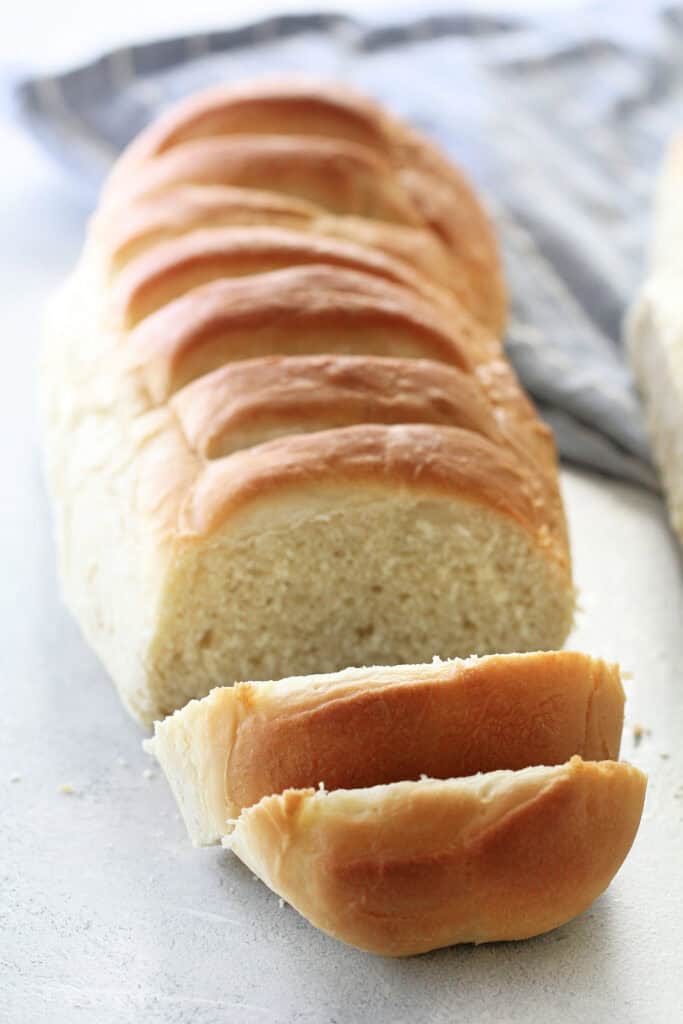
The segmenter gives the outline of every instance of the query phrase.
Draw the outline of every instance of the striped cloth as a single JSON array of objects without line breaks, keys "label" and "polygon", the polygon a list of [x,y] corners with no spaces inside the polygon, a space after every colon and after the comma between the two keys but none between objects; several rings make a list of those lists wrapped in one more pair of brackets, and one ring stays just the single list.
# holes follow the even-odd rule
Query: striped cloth
[{"label": "striped cloth", "polygon": [[498,223],[513,301],[507,348],[518,373],[555,433],[563,458],[656,489],[639,406],[619,342],[623,311],[641,271],[652,179],[664,144],[680,118],[683,95],[683,7],[640,0],[639,4],[606,3],[580,14],[574,12],[523,20],[502,16],[475,17],[436,12],[429,16],[404,14],[367,23],[325,13],[275,17],[236,29],[160,41],[118,50],[65,74],[22,81],[15,92],[21,116],[92,202],[105,171],[125,143],[172,101],[207,84],[266,72],[308,72],[343,78],[373,96],[433,138],[464,167],[483,192]]}]

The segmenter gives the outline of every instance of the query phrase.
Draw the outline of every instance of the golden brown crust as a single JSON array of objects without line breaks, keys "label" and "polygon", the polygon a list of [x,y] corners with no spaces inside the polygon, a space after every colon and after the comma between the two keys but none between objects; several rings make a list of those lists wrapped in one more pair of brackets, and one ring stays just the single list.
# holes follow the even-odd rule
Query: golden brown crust
[{"label": "golden brown crust", "polygon": [[465,332],[462,344],[457,331],[414,293],[378,277],[342,267],[312,265],[210,282],[179,298],[147,317],[127,336],[127,355],[130,365],[141,368],[154,401],[162,401],[190,381],[229,362],[275,354],[288,355],[330,353],[432,358],[464,369],[470,366],[471,341]]},{"label": "golden brown crust", "polygon": [[224,697],[236,706],[237,726],[230,749],[225,751],[225,792],[229,818],[266,796],[290,788],[316,787],[322,781],[327,790],[359,788],[428,776],[442,779],[498,770],[560,764],[577,754],[587,760],[617,759],[621,739],[624,697],[617,667],[575,652],[545,652],[531,655],[501,655],[448,664],[429,679],[417,671],[414,678],[372,685],[372,678],[358,686],[317,682],[313,693],[260,693],[259,684],[240,684]]},{"label": "golden brown crust", "polygon": [[138,172],[116,193],[116,200],[129,199],[177,184],[229,185],[235,187],[268,190],[277,182],[277,192],[309,201],[335,214],[369,217],[394,223],[419,226],[425,222],[408,193],[392,178],[390,166],[369,149],[355,144],[313,137],[278,135],[246,135],[198,139],[179,145],[139,168]]},{"label": "golden brown crust", "polygon": [[357,270],[400,285],[439,307],[450,310],[452,301],[447,294],[400,261],[384,254],[346,241],[309,235],[297,231],[260,225],[246,227],[206,228],[161,244],[131,263],[119,277],[114,287],[112,304],[124,326],[130,328],[151,313],[182,295],[212,280],[251,275],[295,266],[316,265]]},{"label": "golden brown crust", "polygon": [[275,227],[288,227],[302,230],[324,212],[313,204],[272,192],[226,186],[206,186],[180,185],[97,211],[93,220],[93,228],[111,256],[114,269],[119,269],[142,252],[149,249],[157,243],[181,236],[187,232],[208,227],[223,227],[265,224]]},{"label": "golden brown crust", "polygon": [[476,380],[462,371],[427,360],[404,360],[387,358],[319,355],[296,357],[273,357],[228,364],[186,386],[170,400],[192,447],[207,458],[219,458],[239,449],[254,446],[281,434],[308,433],[361,423],[429,423],[460,427],[505,445],[505,438]]},{"label": "golden brown crust", "polygon": [[188,537],[207,536],[244,505],[267,496],[269,500],[297,488],[314,487],[348,489],[350,482],[363,486],[366,495],[387,487],[395,494],[403,490],[476,502],[517,523],[565,573],[567,563],[550,536],[543,507],[539,507],[529,471],[510,453],[490,441],[463,429],[419,424],[384,425],[364,424],[312,434],[299,434],[276,439],[207,464],[180,514],[179,531]]},{"label": "golden brown crust", "polygon": [[[383,249],[376,233],[392,235],[392,226],[356,218],[314,217],[314,241],[305,242],[301,224],[321,206],[320,194],[310,202],[254,191],[259,173],[264,172],[270,189],[275,160],[279,190],[284,179],[327,189],[332,179],[323,166],[329,157],[346,180],[346,193],[335,185],[336,203],[343,193],[356,197],[346,209],[357,210],[358,190],[378,188],[384,198],[402,193],[419,216],[398,217],[423,228],[408,228],[408,235],[425,235],[424,224],[429,221],[438,237],[451,234],[456,223],[467,254],[454,289],[479,319],[492,321],[482,309],[494,310],[497,304],[484,301],[479,277],[463,267],[481,263],[488,279],[497,277],[498,267],[490,226],[464,179],[434,149],[367,100],[340,86],[298,78],[279,78],[211,90],[187,100],[140,137],[120,162],[106,193],[116,208],[108,220],[116,224],[127,205],[136,208],[130,190],[143,197],[136,206],[151,204],[152,222],[169,209],[169,197],[155,189],[172,181],[204,182],[204,188],[176,187],[171,193],[189,202],[189,212],[172,215],[192,226],[189,235],[158,246],[127,269],[117,287],[125,322],[133,323],[193,285],[214,277],[319,259],[369,272],[421,292],[434,308],[442,297],[405,269],[408,247],[399,227]],[[225,323],[217,312],[213,324],[206,323],[206,294],[197,295],[197,318],[192,324],[192,303],[172,309],[174,346],[164,338],[162,358],[154,360],[159,337],[166,334],[167,318],[160,319],[136,346],[145,365],[149,391],[157,402],[199,374],[211,371],[225,359],[312,350],[292,339],[287,347],[258,348],[256,337],[246,351],[236,352],[229,339],[215,346],[212,341]],[[549,481],[540,489],[555,490],[556,457],[551,437],[539,424],[494,338],[487,339],[454,308],[437,326],[437,333],[455,335],[457,348],[466,348],[486,391],[506,423],[526,432],[521,448],[528,449]],[[226,233],[197,230],[196,222],[224,203],[238,218],[239,195],[252,195],[246,217],[256,216],[256,208],[289,222],[289,231],[269,228],[227,229]],[[435,357],[465,367],[462,355],[453,359],[452,345],[433,344],[434,310],[421,310],[419,319],[430,322],[431,343],[416,352],[401,350],[401,345],[369,347],[370,353]],[[351,172],[344,162],[349,155],[373,171],[371,184],[357,168]],[[320,239],[326,234],[338,240],[343,222],[358,245]],[[549,504],[555,506],[553,530],[564,531],[559,502],[549,494]],[[300,293],[299,300],[311,331],[314,318],[305,311],[309,299]],[[206,188],[206,181],[226,181],[224,171],[234,186]],[[387,180],[379,178],[377,160],[386,162]],[[405,333],[406,304],[402,299],[399,319]],[[401,262],[381,256],[392,247]],[[409,331],[415,332],[414,306]],[[341,351],[369,351],[348,346]],[[208,204],[196,197],[209,193]],[[277,245],[278,234],[290,241]],[[156,182],[144,184],[148,172]],[[262,301],[255,289],[253,305]],[[188,154],[187,147],[205,146]],[[280,191],[293,192],[285,182]],[[291,305],[282,314],[293,316]]]},{"label": "golden brown crust", "polygon": [[460,942],[482,942],[525,938],[553,929],[585,910],[608,885],[631,847],[642,813],[646,783],[645,775],[629,765],[608,761],[587,763],[576,757],[563,766],[481,775],[465,780],[406,782],[372,789],[318,793],[312,790],[291,790],[265,799],[241,815],[229,845],[257,875],[319,928],[348,943],[379,955],[404,956]]},{"label": "golden brown crust", "polygon": [[624,695],[617,666],[576,652],[540,652],[527,654],[498,655],[422,665],[349,669],[336,673],[217,688],[201,701],[196,701],[157,724],[150,750],[158,759],[174,791],[194,843],[214,843],[230,830],[227,822],[264,797],[291,788],[316,787],[322,782],[327,790],[375,786],[419,777],[448,778],[497,770],[563,763],[576,754],[588,760],[618,758],[623,720]]},{"label": "golden brown crust", "polygon": [[[338,356],[306,356],[250,360],[229,364],[194,381],[176,393],[171,402],[191,447],[205,457],[218,458],[285,434],[309,433],[363,423],[429,423],[469,430],[503,447],[529,467],[529,479],[558,548],[567,547],[563,509],[554,491],[551,475],[546,486],[537,482],[538,467],[526,430],[520,430],[518,421],[497,420],[476,380],[458,369],[428,360]],[[547,428],[538,423],[540,445],[548,442]],[[529,420],[531,430],[537,421]]]},{"label": "golden brown crust", "polygon": [[159,244],[193,231],[209,228],[260,225],[289,228],[316,236],[335,238],[384,253],[407,264],[437,285],[452,292],[463,306],[483,324],[496,332],[501,328],[497,315],[490,302],[490,287],[486,278],[474,276],[457,251],[450,250],[428,230],[350,216],[334,217],[310,203],[270,192],[221,186],[184,186],[180,185],[108,208],[96,215],[92,226],[110,254],[113,271],[119,270],[137,256]]},{"label": "golden brown crust", "polygon": [[[110,180],[106,195],[109,201],[131,190],[138,194],[183,181],[238,184],[271,189],[272,180],[278,180],[278,191],[311,199],[330,210],[410,224],[424,224],[450,248],[466,271],[475,300],[471,310],[498,333],[503,330],[506,314],[506,298],[493,230],[475,195],[462,175],[432,146],[367,99],[336,83],[293,77],[279,77],[212,89],[189,98],[141,135],[121,159]],[[279,136],[289,155],[282,163],[267,140]],[[487,301],[480,301],[485,289]]]},{"label": "golden brown crust", "polygon": [[[270,229],[231,229],[218,233],[217,255],[218,269],[200,265],[207,249],[202,232],[196,245],[179,248],[189,254],[190,263],[184,283],[178,283],[178,246],[169,242],[170,258],[156,251],[134,263],[122,276],[121,287],[135,316],[144,315],[151,305],[170,299],[165,306],[151,313],[127,336],[126,360],[140,373],[153,402],[163,402],[185,385],[229,363],[268,356],[330,353],[428,359],[475,371],[486,392],[481,396],[483,417],[492,418],[484,405],[488,398],[497,412],[509,448],[519,460],[528,486],[535,489],[534,499],[544,512],[557,548],[567,548],[566,527],[556,483],[556,458],[552,437],[523,395],[497,341],[456,306],[440,307],[408,288],[378,276],[342,266],[309,265],[196,284],[187,294],[172,298],[196,274],[207,276],[225,271],[225,261],[244,272],[250,258],[285,261],[296,250],[312,258],[325,253],[325,245],[298,246],[289,233]],[[353,259],[359,254],[336,244],[328,250],[328,259]],[[389,273],[394,269],[390,260],[376,259],[377,266]],[[199,271],[192,269],[192,252],[200,253]],[[229,246],[222,241],[226,235],[234,242]],[[359,263],[371,269],[372,260]]]},{"label": "golden brown crust", "polygon": [[272,76],[228,86],[213,87],[191,96],[178,104],[137,139],[120,164],[118,175],[122,176],[139,164],[187,141],[214,136],[249,133],[315,135],[347,141],[377,150],[385,156],[390,153],[391,143],[384,129],[384,115],[371,102],[340,85],[305,78]]}]

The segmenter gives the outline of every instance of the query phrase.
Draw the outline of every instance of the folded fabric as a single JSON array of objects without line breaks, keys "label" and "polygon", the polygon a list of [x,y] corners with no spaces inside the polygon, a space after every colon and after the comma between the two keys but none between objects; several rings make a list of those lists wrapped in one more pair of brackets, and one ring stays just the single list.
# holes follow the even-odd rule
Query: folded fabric
[{"label": "folded fabric", "polygon": [[111,161],[137,131],[175,98],[209,84],[267,72],[294,71],[343,78],[375,97],[434,138],[465,169],[484,192],[500,231],[512,298],[512,313],[507,342],[511,361],[555,432],[563,458],[657,489],[639,405],[620,344],[621,319],[642,264],[649,193],[658,157],[676,121],[683,85],[678,69],[683,32],[683,6],[648,3],[627,6],[613,2],[589,9],[522,20],[501,16],[390,14],[365,23],[330,13],[280,16],[232,30],[158,41],[121,49],[68,73],[25,80],[17,88],[18,108],[30,127],[92,199]]}]

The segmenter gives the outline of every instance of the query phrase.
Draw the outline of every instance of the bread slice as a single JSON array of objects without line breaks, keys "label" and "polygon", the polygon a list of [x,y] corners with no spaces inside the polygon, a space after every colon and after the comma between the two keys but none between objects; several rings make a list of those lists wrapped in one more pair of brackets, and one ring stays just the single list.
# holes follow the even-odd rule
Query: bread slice
[{"label": "bread slice", "polygon": [[145,747],[158,758],[171,786],[194,844],[202,845],[218,841],[241,811],[274,792],[323,784],[328,789],[366,787],[429,775],[438,778],[562,763],[576,753],[589,760],[617,759],[622,729],[624,697],[618,667],[573,651],[483,657],[421,665],[351,669],[337,673],[217,688],[202,701],[195,701],[155,725],[155,734]]},{"label": "bread slice", "polygon": [[683,136],[672,145],[658,181],[650,264],[646,278],[628,314],[625,324],[626,345],[645,409],[646,421],[654,456],[665,490],[671,524],[683,543],[683,295],[681,289],[681,268],[683,264]]},{"label": "bread slice", "polygon": [[606,888],[631,848],[642,815],[646,777],[632,766],[611,761],[585,762],[576,756],[564,765],[487,773],[463,779],[407,781],[363,789],[328,792],[303,788],[267,797],[241,813],[232,834],[223,841],[268,886],[324,932],[361,949],[386,956],[406,956],[457,943],[474,943],[527,938],[553,929],[585,910]]}]

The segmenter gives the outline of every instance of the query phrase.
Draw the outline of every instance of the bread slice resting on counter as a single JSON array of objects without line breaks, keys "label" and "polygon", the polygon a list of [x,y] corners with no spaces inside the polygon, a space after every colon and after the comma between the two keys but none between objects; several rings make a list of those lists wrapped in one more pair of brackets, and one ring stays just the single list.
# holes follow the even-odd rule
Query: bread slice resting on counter
[{"label": "bread slice resting on counter", "polygon": [[443,945],[525,938],[552,929],[582,912],[604,891],[629,851],[640,821],[647,781],[640,771],[618,760],[625,699],[617,666],[575,652],[539,652],[400,666],[345,670],[339,673],[220,688],[155,725],[155,735],[145,746],[161,763],[195,844],[223,841],[266,884],[324,932],[367,951],[394,956],[420,953]]}]

